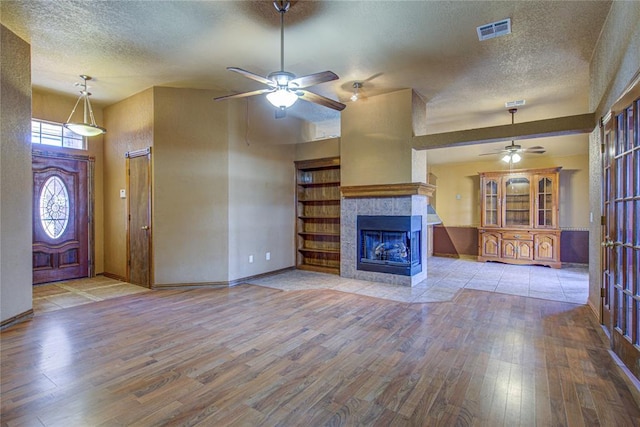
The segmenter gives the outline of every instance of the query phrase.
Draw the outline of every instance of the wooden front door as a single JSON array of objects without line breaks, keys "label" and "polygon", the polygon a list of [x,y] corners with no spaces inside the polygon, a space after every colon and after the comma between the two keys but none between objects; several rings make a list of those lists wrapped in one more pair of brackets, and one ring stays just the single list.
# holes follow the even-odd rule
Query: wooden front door
[{"label": "wooden front door", "polygon": [[640,114],[640,85],[631,93],[635,96],[612,110],[610,133],[608,137],[605,129],[605,156],[607,160],[604,172],[604,188],[609,190],[605,197],[605,220],[606,234],[604,244],[604,255],[603,286],[607,309],[602,312],[610,313],[610,319],[603,319],[603,323],[609,328],[613,350],[636,377],[640,378],[640,140],[639,136]]},{"label": "wooden front door", "polygon": [[148,287],[151,287],[152,281],[151,247],[152,241],[151,214],[151,149],[145,149],[127,153],[128,189],[128,237],[127,241],[128,275],[128,282]]},{"label": "wooden front door", "polygon": [[33,247],[32,251],[33,263],[33,284],[43,283],[90,276],[89,247],[89,217],[90,213],[89,204],[89,172],[91,159],[84,157],[67,157],[48,155],[44,153],[34,153],[32,159],[33,181]]}]

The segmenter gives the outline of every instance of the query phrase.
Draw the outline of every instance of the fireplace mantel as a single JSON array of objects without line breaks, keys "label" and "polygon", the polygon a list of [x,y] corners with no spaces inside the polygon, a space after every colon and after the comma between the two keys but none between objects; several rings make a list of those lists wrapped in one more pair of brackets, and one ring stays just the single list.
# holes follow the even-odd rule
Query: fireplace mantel
[{"label": "fireplace mantel", "polygon": [[431,197],[436,188],[434,185],[423,183],[403,183],[399,184],[385,184],[373,185],[351,186],[342,186],[340,189],[341,193],[344,198],[361,198],[384,197],[400,197],[417,195]]}]

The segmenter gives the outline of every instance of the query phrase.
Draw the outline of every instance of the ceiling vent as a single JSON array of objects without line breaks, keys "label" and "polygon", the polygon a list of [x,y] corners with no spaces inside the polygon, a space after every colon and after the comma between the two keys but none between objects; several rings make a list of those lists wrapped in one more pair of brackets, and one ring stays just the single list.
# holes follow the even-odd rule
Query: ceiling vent
[{"label": "ceiling vent", "polygon": [[477,27],[477,33],[480,41],[482,41],[493,38],[509,34],[511,33],[511,22],[510,17],[506,19],[502,20],[491,23]]},{"label": "ceiling vent", "polygon": [[520,107],[525,105],[525,100],[515,100],[517,101],[513,101],[505,102],[505,107],[508,108]]}]

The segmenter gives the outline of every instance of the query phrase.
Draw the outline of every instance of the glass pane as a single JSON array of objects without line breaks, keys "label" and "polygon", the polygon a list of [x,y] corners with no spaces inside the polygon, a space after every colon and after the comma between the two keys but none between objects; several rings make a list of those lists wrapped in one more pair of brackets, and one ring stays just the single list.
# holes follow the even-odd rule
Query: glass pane
[{"label": "glass pane", "polygon": [[620,154],[620,153],[624,152],[625,146],[625,124],[624,111],[616,117],[617,128],[616,135],[616,154]]},{"label": "glass pane", "polygon": [[625,259],[624,263],[627,275],[625,279],[624,288],[629,291],[633,293],[634,289],[634,249],[627,246],[626,250]]},{"label": "glass pane", "polygon": [[634,270],[635,274],[634,281],[634,293],[636,296],[640,296],[640,250],[636,249],[634,254],[635,258],[635,266]]},{"label": "glass pane", "polygon": [[[618,225],[625,224],[624,207],[624,202],[615,202],[616,217],[616,221]],[[622,226],[616,226],[616,241],[621,242],[624,240],[624,230]]]},{"label": "glass pane", "polygon": [[622,327],[623,311],[623,295],[620,289],[614,287],[614,292],[615,294],[614,299],[616,304],[616,308],[614,312],[614,327],[620,328]]},{"label": "glass pane", "polygon": [[530,208],[529,204],[530,198],[530,183],[528,179],[521,177],[507,179],[505,183],[505,226],[529,226],[530,222]]},{"label": "glass pane", "polygon": [[625,134],[626,144],[626,150],[631,150],[633,146],[634,130],[634,125],[633,104],[627,108],[626,114],[627,116],[627,125]]},{"label": "glass pane", "polygon": [[51,176],[44,184],[41,191],[39,201],[40,222],[44,230],[49,237],[56,239],[60,237],[64,232],[67,226],[69,217],[69,199],[67,189],[63,181],[57,176]]},{"label": "glass pane", "polygon": [[634,236],[633,235],[634,227],[633,223],[634,219],[634,203],[631,199],[626,202],[625,217],[626,215],[626,223],[622,224],[618,224],[618,227],[624,227],[626,230],[625,243],[630,244],[628,245],[633,245]]},{"label": "glass pane", "polygon": [[624,185],[625,181],[624,177],[625,171],[625,157],[620,157],[616,159],[616,197],[619,198],[624,197]]},{"label": "glass pane", "polygon": [[632,317],[634,305],[633,300],[631,295],[625,295],[625,323],[624,334],[626,337],[630,337],[633,330],[633,317]]},{"label": "glass pane", "polygon": [[[635,238],[635,244],[636,246],[640,246],[640,199],[639,199],[635,201],[635,215],[636,213],[635,230],[636,235]],[[640,264],[638,267],[640,268]]]},{"label": "glass pane", "polygon": [[634,151],[634,157],[635,189],[635,195],[640,195],[640,148],[636,148]]}]

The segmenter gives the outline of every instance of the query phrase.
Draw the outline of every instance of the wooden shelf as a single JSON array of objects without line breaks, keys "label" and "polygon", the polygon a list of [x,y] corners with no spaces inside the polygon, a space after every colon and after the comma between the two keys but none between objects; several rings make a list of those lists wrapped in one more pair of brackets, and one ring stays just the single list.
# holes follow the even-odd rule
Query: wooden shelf
[{"label": "wooden shelf", "polygon": [[324,203],[328,204],[339,203],[341,200],[338,198],[334,199],[308,199],[300,200],[299,198],[298,202],[303,203]]},{"label": "wooden shelf", "polygon": [[339,157],[296,162],[296,182],[297,186],[296,199],[297,218],[296,225],[296,236],[297,243],[296,264],[297,268],[328,273],[339,274],[340,264],[340,166]]},{"label": "wooden shelf", "polygon": [[317,253],[324,254],[338,254],[340,253],[340,249],[326,249],[306,248],[299,248],[298,250],[301,252]]},{"label": "wooden shelf", "polygon": [[302,187],[311,187],[330,186],[335,186],[339,187],[340,185],[340,181],[330,181],[326,182],[299,182],[296,184]]}]

